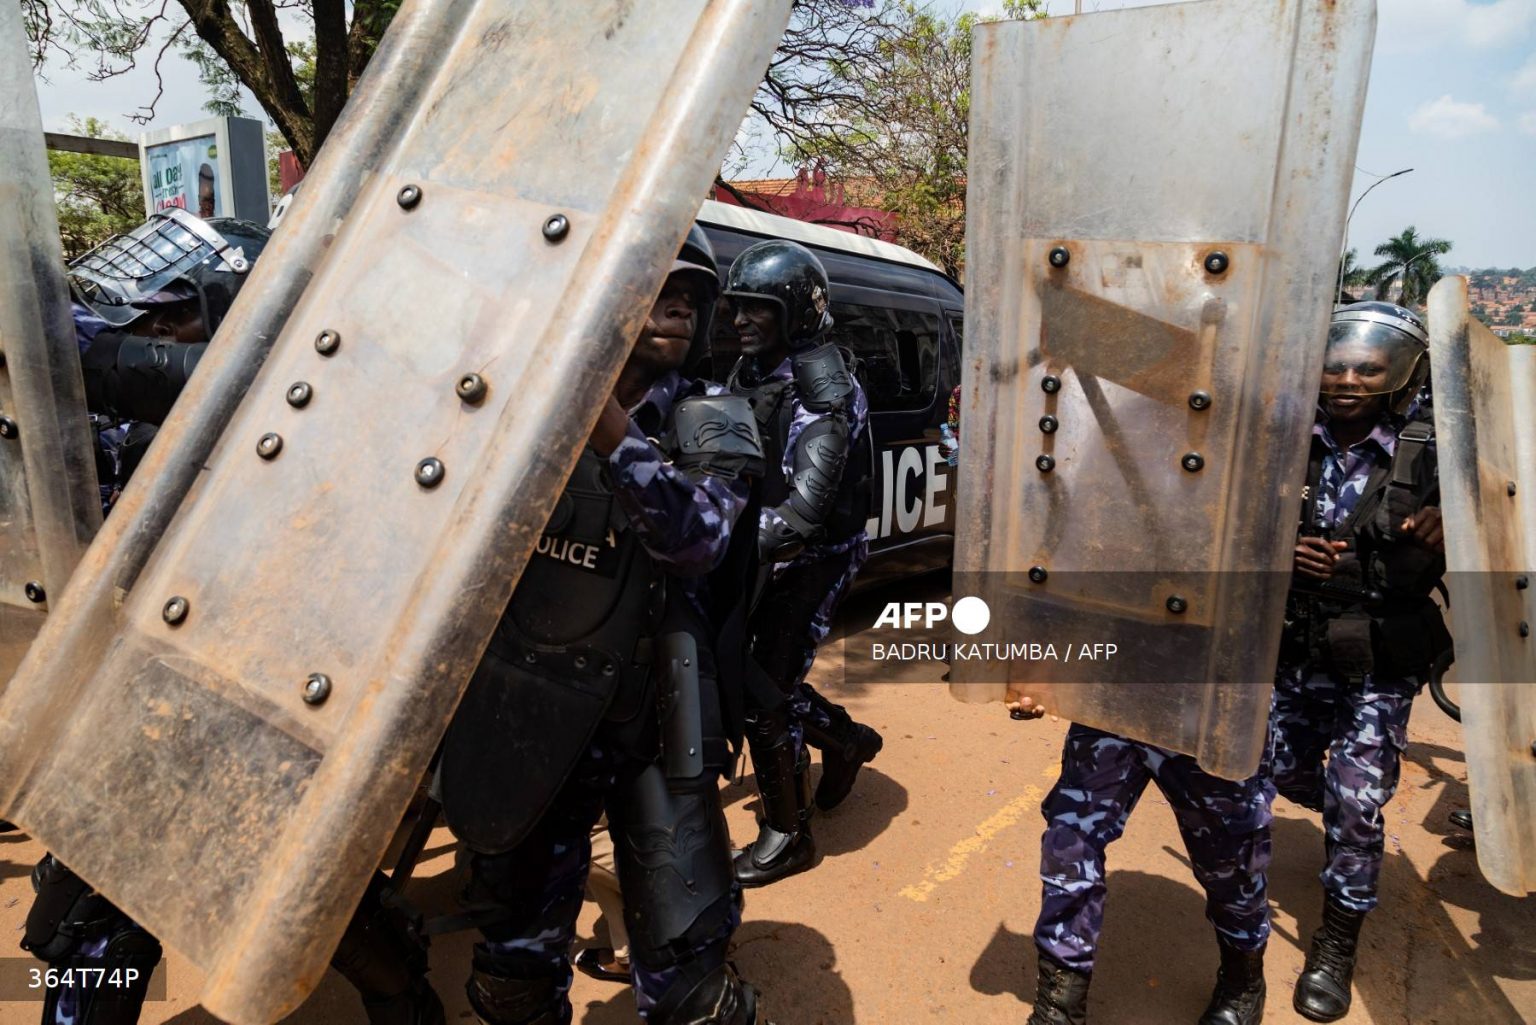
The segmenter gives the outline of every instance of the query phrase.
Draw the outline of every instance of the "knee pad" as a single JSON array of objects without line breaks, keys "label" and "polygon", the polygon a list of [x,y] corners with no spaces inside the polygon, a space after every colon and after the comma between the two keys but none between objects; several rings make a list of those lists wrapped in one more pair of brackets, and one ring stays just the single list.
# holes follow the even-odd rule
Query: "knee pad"
[{"label": "knee pad", "polygon": [[470,1004],[486,1025],[570,1025],[572,1014],[567,996],[570,979],[569,969],[561,970],[543,959],[493,955],[477,947],[474,954],[472,971],[466,989]]},{"label": "knee pad", "polygon": [[736,892],[728,837],[715,777],[710,773],[691,781],[667,781],[659,767],[651,765],[619,792],[611,807],[610,830],[614,838],[616,865],[625,902],[632,957],[644,964],[668,965],[691,956],[695,949],[726,927],[736,908]]},{"label": "knee pad", "polygon": [[657,1005],[650,1018],[651,1025],[756,1025],[756,991],[740,978],[729,963],[721,963],[707,969],[688,970],[702,963],[694,962],[684,970],[674,985]]}]

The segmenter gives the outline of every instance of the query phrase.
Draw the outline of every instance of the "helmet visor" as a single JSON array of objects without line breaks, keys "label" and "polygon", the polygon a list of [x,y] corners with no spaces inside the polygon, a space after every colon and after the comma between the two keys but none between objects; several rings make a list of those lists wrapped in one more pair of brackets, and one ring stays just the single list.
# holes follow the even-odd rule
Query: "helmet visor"
[{"label": "helmet visor", "polygon": [[[131,232],[111,238],[74,262],[68,272],[78,294],[103,319],[119,328],[137,318],[143,310],[134,304],[145,303],[203,262],[216,258],[222,266],[226,262],[223,255],[232,248],[228,242],[204,221],[177,208],[156,214]],[[242,258],[238,267],[231,263],[221,269],[244,270]]]},{"label": "helmet visor", "polygon": [[1320,387],[1322,395],[1358,394],[1363,395],[1389,394],[1400,390],[1409,383],[1424,352],[1423,344],[1400,330],[1383,323],[1361,320],[1335,321],[1330,327]]}]

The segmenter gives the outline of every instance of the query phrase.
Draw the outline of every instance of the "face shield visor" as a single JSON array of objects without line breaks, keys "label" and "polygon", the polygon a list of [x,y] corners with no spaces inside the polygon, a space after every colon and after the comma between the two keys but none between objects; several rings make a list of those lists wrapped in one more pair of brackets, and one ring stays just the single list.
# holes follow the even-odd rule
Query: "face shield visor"
[{"label": "face shield visor", "polygon": [[1395,324],[1370,313],[1355,319],[1335,319],[1330,326],[1319,393],[1325,396],[1391,394],[1405,388],[1413,379],[1427,346]]},{"label": "face shield visor", "polygon": [[140,306],[168,288],[175,281],[189,277],[193,269],[207,262],[211,269],[243,274],[250,264],[240,248],[234,246],[206,222],[185,211],[173,208],[156,214],[130,233],[114,236],[74,262],[69,269],[70,281],[78,297],[91,307],[97,315],[115,327],[123,327],[142,314]]}]

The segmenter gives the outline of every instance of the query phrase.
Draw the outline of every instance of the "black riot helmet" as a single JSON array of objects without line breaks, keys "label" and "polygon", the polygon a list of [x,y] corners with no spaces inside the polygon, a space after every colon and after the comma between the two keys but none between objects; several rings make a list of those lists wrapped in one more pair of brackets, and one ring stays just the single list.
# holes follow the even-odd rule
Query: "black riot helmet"
[{"label": "black riot helmet", "polygon": [[1428,337],[1423,321],[1408,309],[1388,302],[1370,301],[1348,304],[1332,313],[1320,390],[1323,395],[1353,394],[1386,395],[1388,408],[1401,414],[1419,392],[1428,374]]},{"label": "black riot helmet", "polygon": [[202,219],[182,209],[172,208],[155,214],[133,231],[114,236],[73,262],[69,268],[70,283],[78,298],[113,327],[125,327],[146,310],[178,301],[197,301],[207,334],[212,337],[272,233],[259,224],[232,218]]},{"label": "black riot helmet", "polygon": [[696,223],[690,229],[668,274],[689,274],[699,286],[697,315],[693,337],[683,368],[685,374],[691,373],[708,354],[714,313],[721,291],[718,264],[711,244],[702,227]]},{"label": "black riot helmet", "polygon": [[826,271],[813,252],[794,241],[775,239],[758,243],[743,251],[730,266],[724,292],[731,298],[770,301],[779,307],[783,340],[791,351],[808,348],[833,325],[829,307],[829,283]]}]

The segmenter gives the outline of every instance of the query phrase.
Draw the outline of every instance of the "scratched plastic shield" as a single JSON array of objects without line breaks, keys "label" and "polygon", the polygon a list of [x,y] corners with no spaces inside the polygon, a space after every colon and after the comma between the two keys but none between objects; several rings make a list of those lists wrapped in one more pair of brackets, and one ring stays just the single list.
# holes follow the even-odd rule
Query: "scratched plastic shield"
[{"label": "scratched plastic shield", "polygon": [[19,6],[0,8],[0,688],[9,679],[41,625],[50,600],[56,600],[102,519],[80,367],[42,127]]},{"label": "scratched plastic shield", "polygon": [[1237,779],[1252,773],[1261,755],[1326,330],[1374,36],[1374,0],[1207,0],[1201,2],[979,26],[975,35],[967,232],[967,351],[961,411],[962,458],[956,592],[986,598],[992,622],[974,641],[1117,645],[1115,658],[1079,663],[1019,656],[953,662],[956,697],[994,701],[1010,689],[1072,719],[1196,756],[1209,771]]},{"label": "scratched plastic shield", "polygon": [[1536,611],[1536,346],[1506,344],[1470,315],[1466,277],[1444,277],[1430,292],[1429,323],[1436,437],[1456,659],[1452,674],[1457,683],[1479,863],[1487,879],[1502,891],[1520,896],[1536,890],[1536,639],[1529,635]]},{"label": "scratched plastic shield", "polygon": [[0,807],[132,916],[206,972],[205,1006],[239,1025],[274,1022],[316,985],[371,871],[379,861],[721,160],[788,18],[789,1],[651,0],[571,3],[548,0],[408,0],[191,383],[0,703]]}]

